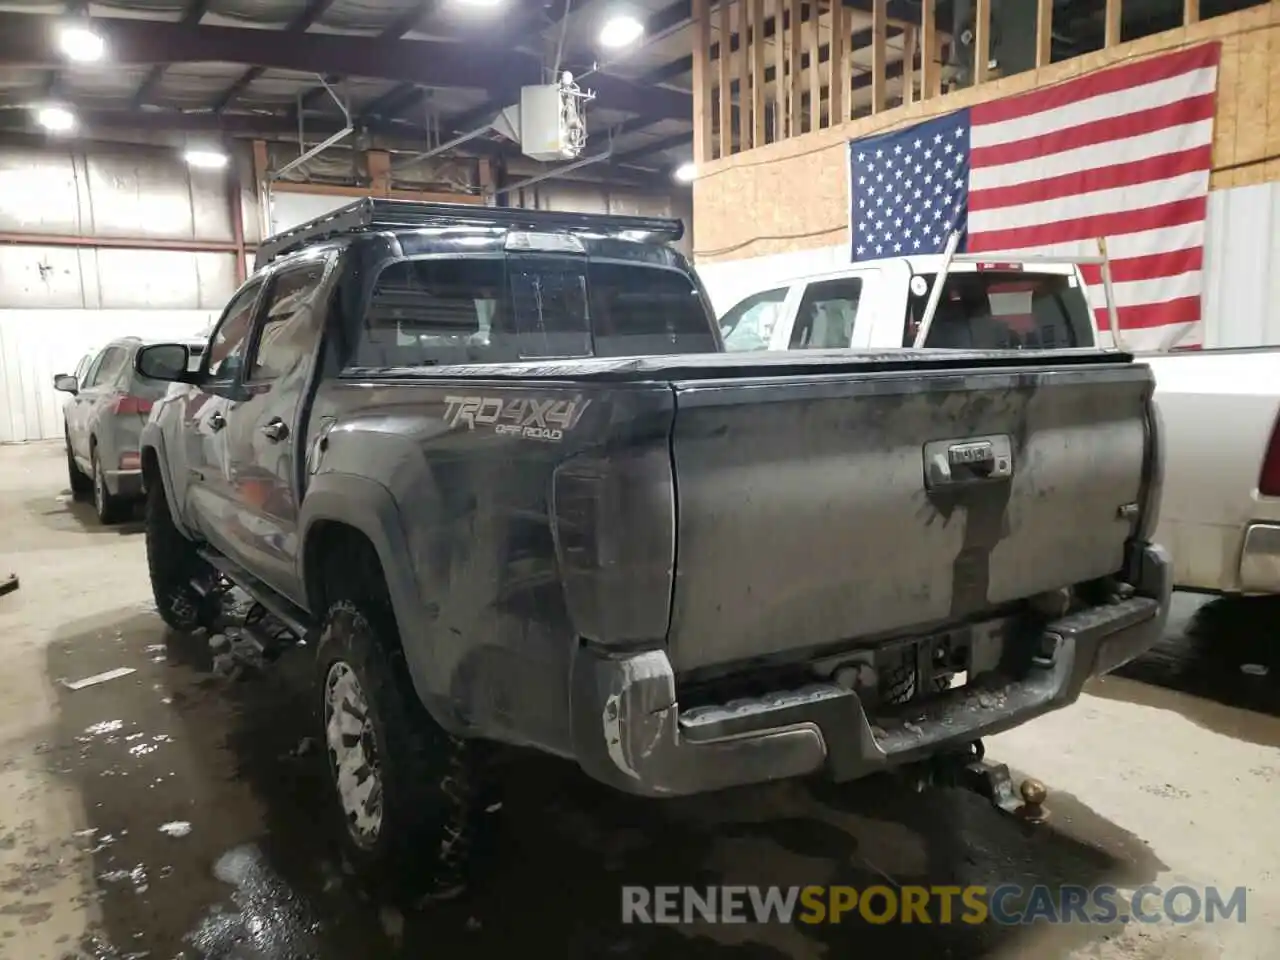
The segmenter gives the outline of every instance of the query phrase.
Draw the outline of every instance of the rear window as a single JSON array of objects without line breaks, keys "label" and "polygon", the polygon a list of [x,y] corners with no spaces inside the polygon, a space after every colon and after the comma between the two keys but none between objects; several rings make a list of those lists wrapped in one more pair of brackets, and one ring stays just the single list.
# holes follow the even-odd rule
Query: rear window
[{"label": "rear window", "polygon": [[[1092,315],[1083,290],[1073,276],[1012,271],[984,271],[948,274],[925,347],[973,349],[1049,349],[1094,346]],[[909,347],[915,340],[936,274],[921,274],[925,282],[924,294],[911,293],[902,343]]]},{"label": "rear window", "polygon": [[640,264],[587,261],[577,257],[521,256],[506,258],[447,258],[398,261],[387,266],[377,277],[353,365],[363,367],[420,366],[599,356],[603,357],[710,352],[717,350],[716,339],[693,280],[680,271]]}]

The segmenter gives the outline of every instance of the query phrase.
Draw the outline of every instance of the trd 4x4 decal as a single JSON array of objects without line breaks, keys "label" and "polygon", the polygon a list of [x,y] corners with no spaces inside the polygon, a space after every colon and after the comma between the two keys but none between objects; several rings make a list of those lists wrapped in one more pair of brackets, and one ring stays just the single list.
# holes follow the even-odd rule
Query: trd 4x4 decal
[{"label": "trd 4x4 decal", "polygon": [[555,399],[511,398],[448,395],[445,399],[444,423],[451,428],[463,423],[472,431],[478,426],[492,426],[495,433],[503,435],[517,435],[525,438],[554,442],[561,441],[565,431],[571,430],[578,422],[591,401],[578,396],[571,400]]}]

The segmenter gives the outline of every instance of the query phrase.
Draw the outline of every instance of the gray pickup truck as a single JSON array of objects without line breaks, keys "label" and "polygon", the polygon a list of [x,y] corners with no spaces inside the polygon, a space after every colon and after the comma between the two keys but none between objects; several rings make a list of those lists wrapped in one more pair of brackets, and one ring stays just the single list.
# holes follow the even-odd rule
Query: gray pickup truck
[{"label": "gray pickup truck", "polygon": [[214,579],[228,578],[317,648],[317,704],[350,859],[371,874],[457,879],[477,798],[478,758],[495,744],[527,747],[573,760],[592,777],[627,792],[659,798],[822,772],[840,782],[887,769],[932,769],[980,758],[981,738],[1073,702],[1085,681],[1143,652],[1164,628],[1170,589],[1168,557],[1152,542],[1162,470],[1151,371],[1125,354],[1093,350],[726,353],[704,293],[687,262],[668,245],[682,226],[667,220],[366,200],[263,243],[255,273],[228,305],[194,374],[185,344],[149,345],[137,355],[140,374],[184,384],[156,403],[142,440],[148,561],[159,613],[179,630],[200,624]]}]

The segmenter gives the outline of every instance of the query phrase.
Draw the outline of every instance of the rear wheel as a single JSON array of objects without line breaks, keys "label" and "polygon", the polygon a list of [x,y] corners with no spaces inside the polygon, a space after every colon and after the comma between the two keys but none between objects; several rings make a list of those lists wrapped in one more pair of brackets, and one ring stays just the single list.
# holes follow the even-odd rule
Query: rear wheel
[{"label": "rear wheel", "polygon": [[213,584],[213,571],[197,552],[195,545],[178,530],[173,521],[161,480],[157,477],[148,482],[145,511],[145,536],[148,567],[156,606],[163,620],[175,630],[190,631],[208,624],[216,602],[196,589],[193,582],[201,577]]},{"label": "rear wheel", "polygon": [[107,485],[105,474],[101,466],[96,444],[91,450],[93,504],[99,521],[105,525],[115,524],[123,518],[129,507],[128,502],[111,493]]},{"label": "rear wheel", "polygon": [[390,609],[384,598],[337,599],[328,609],[317,653],[321,717],[336,810],[348,860],[365,882],[392,894],[426,894],[442,899],[460,893],[466,885],[468,860],[479,801],[473,743],[454,737],[438,726],[419,700],[408,673]]},{"label": "rear wheel", "polygon": [[74,457],[69,436],[69,430],[64,430],[64,435],[67,461],[69,485],[73,499],[82,499],[90,495],[92,491],[92,480],[81,471]]}]

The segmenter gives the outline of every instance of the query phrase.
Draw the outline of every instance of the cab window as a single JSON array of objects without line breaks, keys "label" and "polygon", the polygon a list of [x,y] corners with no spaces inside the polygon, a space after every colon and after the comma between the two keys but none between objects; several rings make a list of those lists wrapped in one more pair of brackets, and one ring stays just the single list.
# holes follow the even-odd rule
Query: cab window
[{"label": "cab window", "polygon": [[[1055,349],[1094,346],[1092,314],[1085,293],[1073,275],[1027,273],[1019,271],[982,271],[948,274],[925,347],[961,349]],[[913,345],[937,274],[924,274],[925,293],[910,296],[903,334],[903,346]]]},{"label": "cab window", "polygon": [[784,304],[789,288],[784,286],[755,294],[744,299],[729,310],[719,321],[726,350],[735,351],[767,350],[776,323],[782,315]]},{"label": "cab window", "polygon": [[207,370],[210,377],[219,380],[232,380],[238,375],[243,365],[251,331],[254,309],[262,284],[261,280],[254,280],[245,286],[235,295],[225,311],[223,317],[211,339],[207,354]]},{"label": "cab window", "polygon": [[845,277],[808,284],[791,334],[790,349],[835,349],[848,348],[851,344],[855,320],[863,282],[860,277]]}]

